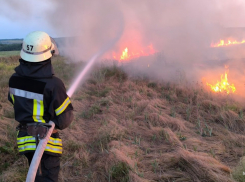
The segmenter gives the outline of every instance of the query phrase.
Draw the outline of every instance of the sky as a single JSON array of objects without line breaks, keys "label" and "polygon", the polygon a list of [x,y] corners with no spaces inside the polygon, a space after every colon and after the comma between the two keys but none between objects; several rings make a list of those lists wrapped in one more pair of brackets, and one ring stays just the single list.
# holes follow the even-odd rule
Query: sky
[{"label": "sky", "polygon": [[0,5],[1,3],[0,10],[0,39],[5,39],[24,38],[28,33],[33,31],[40,30],[48,32],[52,36],[59,36],[55,32],[51,27],[48,20],[47,13],[54,11],[55,8],[51,2],[46,0],[41,1],[33,0],[35,1],[27,0],[0,0]]},{"label": "sky", "polygon": [[[48,19],[57,18],[55,16],[57,9],[56,9],[59,5],[59,1],[55,0],[44,0],[40,1],[36,0],[0,0],[0,39],[5,39],[22,38],[26,36],[29,32],[37,30],[42,30],[48,32],[52,37],[67,36],[63,31],[62,33],[55,30],[50,23]],[[235,8],[229,5],[226,6],[227,3],[232,2],[232,0],[223,0],[217,1],[216,7],[221,9],[225,9],[227,13],[223,13],[222,15],[226,21],[220,23],[227,27],[245,27],[245,23],[244,18],[242,19],[240,18],[234,19],[235,16],[240,17],[244,15],[239,12],[241,11],[234,12],[233,10],[231,13],[229,8]],[[245,4],[245,0],[236,0],[236,3],[233,5],[238,9],[244,9]],[[95,3],[100,4],[98,0],[93,2]],[[209,1],[209,3],[213,3],[215,1]],[[51,13],[53,16],[48,17]],[[155,0],[151,2],[156,2]],[[179,0],[175,0],[176,2]],[[194,2],[195,0],[191,0]],[[141,2],[141,4],[145,2]]]}]

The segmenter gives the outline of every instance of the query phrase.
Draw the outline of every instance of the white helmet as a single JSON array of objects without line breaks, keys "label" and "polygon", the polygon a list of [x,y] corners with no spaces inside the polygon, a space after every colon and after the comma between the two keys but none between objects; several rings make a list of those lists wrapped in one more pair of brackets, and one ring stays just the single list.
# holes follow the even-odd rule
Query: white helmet
[{"label": "white helmet", "polygon": [[52,52],[50,52],[54,50],[54,45],[51,40],[49,35],[47,33],[40,31],[35,31],[30,33],[24,38],[22,46],[22,49],[20,53],[21,58],[26,61],[31,62],[40,62],[48,59],[52,57]]}]

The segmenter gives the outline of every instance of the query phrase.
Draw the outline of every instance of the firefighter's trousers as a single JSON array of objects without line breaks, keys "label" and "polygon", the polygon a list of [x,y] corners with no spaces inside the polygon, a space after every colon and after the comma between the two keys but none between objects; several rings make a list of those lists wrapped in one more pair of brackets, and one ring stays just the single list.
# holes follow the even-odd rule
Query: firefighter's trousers
[{"label": "firefighter's trousers", "polygon": [[[35,182],[58,182],[58,176],[60,168],[60,157],[49,155],[44,153],[41,159],[40,165],[37,171],[37,176],[36,174]],[[32,152],[24,154],[27,158],[30,166],[34,153]]]}]

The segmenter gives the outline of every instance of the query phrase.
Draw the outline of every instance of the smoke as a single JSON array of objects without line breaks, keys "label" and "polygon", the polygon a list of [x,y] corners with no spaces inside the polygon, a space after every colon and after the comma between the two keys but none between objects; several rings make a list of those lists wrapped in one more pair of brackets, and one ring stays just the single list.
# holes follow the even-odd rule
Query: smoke
[{"label": "smoke", "polygon": [[56,5],[56,10],[49,16],[54,17],[50,19],[50,24],[56,31],[56,33],[64,36],[69,37],[64,42],[64,38],[58,43],[62,52],[70,57],[75,61],[84,60],[88,60],[96,52],[102,48],[104,44],[105,44],[116,37],[118,33],[123,27],[124,23],[122,13],[115,2],[111,1],[101,1],[95,2],[84,0],[86,1],[75,1],[71,2],[67,1],[58,2]]},{"label": "smoke", "polygon": [[178,0],[173,1],[165,0],[161,1],[157,0],[148,1],[144,0],[140,2],[127,0],[119,1],[108,0],[92,2],[88,0],[82,1],[67,1],[57,2],[55,10],[52,15],[47,15],[50,17],[51,24],[56,31],[64,35],[76,36],[80,48],[79,55],[80,58],[87,58],[87,54],[97,48],[112,34],[114,29],[121,22],[117,22],[117,12],[123,12],[125,23],[125,30],[122,38],[115,49],[121,51],[126,46],[130,46],[134,49],[145,47],[152,43],[158,51],[164,51],[166,57],[173,59],[192,60],[203,58],[204,51],[214,39],[219,40],[219,36],[224,30],[225,26],[236,24],[241,26],[243,16],[244,5],[241,6],[242,1],[233,2],[227,0],[223,1],[219,0],[215,0],[211,3],[204,0],[199,1],[189,0],[182,1]]},{"label": "smoke", "polygon": [[87,60],[94,52],[98,51],[103,44],[114,36],[117,28],[121,23],[118,19],[118,12],[123,14],[125,25],[122,37],[118,42],[103,58],[112,58],[112,53],[120,54],[127,46],[130,51],[138,51],[143,49],[151,44],[158,53],[152,56],[138,58],[123,64],[125,69],[130,73],[141,75],[146,75],[169,81],[176,80],[183,77],[190,82],[207,80],[214,83],[220,79],[220,75],[225,73],[224,65],[229,65],[229,80],[238,86],[240,91],[245,89],[243,84],[245,80],[243,65],[244,51],[243,46],[238,46],[223,48],[210,48],[211,42],[217,42],[221,39],[232,37],[241,40],[245,38],[245,30],[237,27],[244,27],[245,3],[241,0],[236,1],[228,0],[213,0],[212,2],[204,0],[176,0],[172,1],[168,0],[147,0],[137,1],[127,0],[115,1],[111,0],[95,1],[84,0],[82,1],[67,1],[57,2],[55,10],[51,16],[50,22],[53,28],[60,34],[74,37],[67,40],[65,45],[62,50],[64,54],[69,56],[74,60]]},{"label": "smoke", "polygon": [[[72,1],[65,0],[61,1],[53,1],[51,9],[44,13],[51,29],[57,35],[70,38],[62,39],[58,42],[61,52],[75,61],[87,60],[105,44],[109,40],[113,39],[116,35],[122,23],[120,16],[123,15],[124,23],[124,30],[121,38],[114,47],[105,54],[104,58],[113,59],[113,53],[120,55],[123,50],[128,46],[129,51],[136,52],[152,45],[157,54],[146,57],[142,57],[135,59],[130,62],[123,63],[125,69],[130,73],[141,75],[147,75],[153,78],[163,79],[169,81],[176,80],[183,77],[190,82],[193,82],[206,80],[214,84],[225,71],[225,65],[229,65],[229,71],[228,80],[238,86],[241,93],[244,91],[244,84],[245,80],[243,67],[245,55],[244,46],[240,45],[236,46],[221,48],[210,48],[211,43],[219,42],[219,40],[231,37],[240,40],[245,39],[245,29],[240,27],[245,27],[244,16],[245,18],[245,4],[243,0],[214,0],[210,1],[204,0],[143,0],[139,1],[133,0],[108,0],[98,1],[82,0],[84,1],[74,0]],[[29,13],[25,12],[20,8],[21,13]]]}]

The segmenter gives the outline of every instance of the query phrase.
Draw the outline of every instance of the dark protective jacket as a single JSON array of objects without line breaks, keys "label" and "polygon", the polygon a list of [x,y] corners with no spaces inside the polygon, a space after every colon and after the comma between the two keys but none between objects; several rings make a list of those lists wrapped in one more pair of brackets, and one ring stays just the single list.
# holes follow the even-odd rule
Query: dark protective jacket
[{"label": "dark protective jacket", "polygon": [[[61,130],[69,126],[72,121],[73,117],[73,108],[69,97],[67,96],[65,87],[62,81],[58,78],[54,76],[53,69],[51,63],[51,59],[41,62],[35,63],[27,62],[21,59],[19,59],[20,65],[15,68],[15,73],[10,77],[9,84],[9,92],[8,97],[9,101],[13,104],[15,115],[15,120],[24,125],[28,123],[38,122],[47,123],[51,120],[55,123],[55,127]],[[29,152],[34,152],[36,148],[36,144],[35,137],[30,136],[24,131],[20,131],[18,134],[17,141],[19,152],[22,154]],[[58,155],[58,156],[62,154],[62,142],[60,138],[58,133],[53,133],[50,138],[45,150],[45,153],[48,153],[52,155]]]}]

